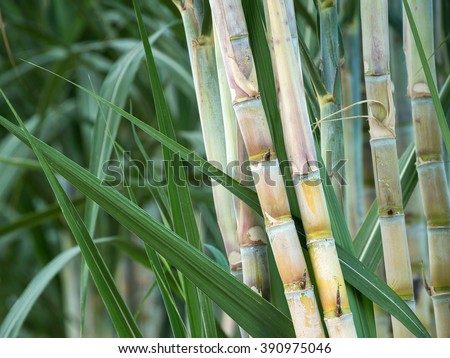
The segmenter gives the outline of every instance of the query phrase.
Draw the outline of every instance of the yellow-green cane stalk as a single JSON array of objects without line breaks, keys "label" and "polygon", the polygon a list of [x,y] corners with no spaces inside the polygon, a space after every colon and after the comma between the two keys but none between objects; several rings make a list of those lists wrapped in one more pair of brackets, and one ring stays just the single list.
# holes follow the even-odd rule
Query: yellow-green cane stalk
[{"label": "yellow-green cane stalk", "polygon": [[316,301],[307,268],[294,223],[290,213],[286,190],[273,143],[259,93],[254,62],[249,42],[248,33],[241,2],[240,0],[210,0],[211,8],[230,90],[233,105],[249,158],[251,162],[250,166],[265,222],[266,231],[270,241],[279,273],[283,283],[296,334],[299,337],[323,337],[324,334]]},{"label": "yellow-green cane stalk", "polygon": [[[365,208],[364,194],[368,196],[368,204],[372,204],[375,194],[373,183],[373,174],[371,168],[370,160],[363,161],[364,149],[368,149],[368,158],[371,154],[368,141],[363,141],[363,126],[361,106],[357,105],[350,108],[346,113],[355,119],[344,121],[344,140],[346,161],[345,170],[345,178],[347,183],[345,197],[346,216],[350,232],[354,238],[363,221],[365,213]],[[342,74],[343,102],[345,107],[362,101],[362,85],[360,79],[362,71],[362,57],[359,1],[346,1],[341,3],[341,12],[344,16],[342,29],[345,54]],[[387,338],[392,337],[391,316],[377,305],[374,306],[377,337]],[[378,276],[385,277],[383,263],[377,269]],[[370,175],[366,183],[371,185],[363,189],[363,175]],[[363,169],[363,163],[369,163],[367,171]]]},{"label": "yellow-green cane stalk", "polygon": [[[180,11],[182,18],[187,40],[194,83],[207,159],[211,162],[216,163],[223,169],[227,167],[227,161],[225,147],[225,139],[219,88],[215,58],[215,47],[212,33],[206,34],[201,34],[203,0],[178,1],[174,1]],[[234,207],[232,194],[225,188],[213,182],[212,190],[219,228],[221,232],[231,272],[240,279],[242,275],[241,269],[242,265],[238,239],[236,233],[236,222],[234,214]]]},{"label": "yellow-green cane stalk", "polygon": [[[395,111],[391,89],[391,85],[389,65],[389,41],[388,8],[387,0],[361,0],[361,14],[363,49],[363,60],[367,99],[369,100],[368,109],[373,166],[377,199],[386,273],[386,279],[389,286],[414,310],[414,301],[412,275],[408,247],[405,221],[397,160],[397,155],[395,129]],[[394,337],[412,337],[411,333],[400,323],[392,317]]]},{"label": "yellow-green cane stalk", "polygon": [[[420,195],[420,189],[416,187],[405,208],[406,226],[413,278],[416,307],[416,314],[420,320],[430,332],[434,330],[434,319],[432,309],[432,301],[424,288],[424,283],[422,279],[422,270],[424,266],[428,268],[428,254],[426,236],[426,226],[422,202]],[[403,43],[402,30],[400,26],[396,27],[391,26],[390,30],[391,56],[391,77],[394,84],[393,94],[396,111],[396,118],[397,148],[400,156],[414,140],[413,125],[411,119],[412,113],[411,106],[411,102],[407,95],[407,84],[408,80]],[[395,23],[402,24],[402,0],[389,1],[389,10],[391,17],[396,19]]]},{"label": "yellow-green cane stalk", "polygon": [[[334,168],[339,168],[339,164],[344,162],[345,157],[344,150],[344,124],[342,120],[342,114],[332,115],[340,110],[342,101],[340,78],[340,60],[339,56],[337,6],[335,0],[319,0],[318,5],[320,24],[320,33],[321,55],[323,70],[323,81],[327,92],[327,96],[319,96],[320,114],[321,118],[327,118],[321,122],[320,133],[321,154],[327,169],[337,197],[341,204],[341,208],[344,212],[344,184],[340,178],[344,178],[344,167],[340,168],[340,176],[333,173]],[[347,126],[352,124],[346,123]]]},{"label": "yellow-green cane stalk", "polygon": [[274,67],[279,86],[279,103],[286,149],[291,165],[291,170],[306,236],[309,251],[324,313],[324,318],[330,337],[356,337],[356,332],[349,304],[345,285],[336,250],[319,171],[315,149],[306,103],[300,63],[296,54],[296,50],[292,43],[285,1],[270,1],[266,0],[265,5],[270,32],[269,36],[273,44],[273,51]]},{"label": "yellow-green cane stalk", "polygon": [[[414,133],[416,144],[417,169],[424,210],[427,221],[427,225],[431,282],[431,293],[435,314],[437,337],[450,337],[450,205],[448,185],[442,158],[442,137],[431,95],[418,53],[414,43],[406,15],[404,15],[405,33],[404,44],[408,73],[408,93],[412,102]],[[426,56],[430,59],[429,63],[433,76],[436,77],[434,55],[433,21],[433,2],[425,0],[415,1],[411,0],[409,2]]]},{"label": "yellow-green cane stalk", "polygon": [[[270,299],[270,281],[268,261],[266,235],[262,225],[256,213],[242,201],[234,196],[235,209],[237,224],[237,234],[239,242],[242,264],[242,268],[243,282],[266,299]],[[228,174],[238,181],[249,180],[243,176],[241,167],[247,159],[242,137],[238,127],[236,117],[231,100],[231,93],[228,84],[224,66],[219,47],[216,39],[216,58],[223,118],[224,124],[226,143],[226,154],[228,165]],[[241,330],[241,336],[244,337],[248,335]]]}]

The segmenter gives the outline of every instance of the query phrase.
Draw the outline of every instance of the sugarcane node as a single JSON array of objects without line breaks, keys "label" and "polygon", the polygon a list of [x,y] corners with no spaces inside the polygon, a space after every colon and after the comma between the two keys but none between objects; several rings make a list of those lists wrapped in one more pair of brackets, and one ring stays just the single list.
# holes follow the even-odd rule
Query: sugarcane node
[{"label": "sugarcane node", "polygon": [[390,208],[387,210],[387,214],[390,216],[392,216],[394,214],[394,210],[391,208]]}]

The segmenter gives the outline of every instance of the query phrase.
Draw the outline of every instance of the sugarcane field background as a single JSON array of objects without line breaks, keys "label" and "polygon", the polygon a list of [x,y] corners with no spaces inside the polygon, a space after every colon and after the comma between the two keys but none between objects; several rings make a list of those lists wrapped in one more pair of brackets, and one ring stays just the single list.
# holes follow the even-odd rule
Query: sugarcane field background
[{"label": "sugarcane field background", "polygon": [[449,166],[450,134],[448,124],[450,108],[450,1],[443,0],[43,0],[1,0],[0,9],[0,337],[167,337],[380,338],[427,337],[450,338],[450,227]]}]

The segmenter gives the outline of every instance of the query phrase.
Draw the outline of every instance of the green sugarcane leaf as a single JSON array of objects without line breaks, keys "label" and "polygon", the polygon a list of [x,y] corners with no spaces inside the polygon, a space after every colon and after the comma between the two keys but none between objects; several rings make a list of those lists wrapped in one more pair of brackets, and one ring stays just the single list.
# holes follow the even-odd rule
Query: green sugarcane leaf
[{"label": "green sugarcane leaf", "polygon": [[[5,338],[13,338],[17,337],[24,322],[35,303],[53,278],[73,259],[80,253],[80,247],[74,247],[59,254],[35,275],[7,313],[0,326],[0,337]],[[112,238],[95,239],[94,242],[97,245],[105,243],[112,243],[118,239]]]},{"label": "green sugarcane leaf", "polygon": [[[36,145],[48,159],[52,166],[56,170],[72,184],[98,204],[121,224],[166,258],[200,289],[204,292],[241,327],[253,337],[294,337],[292,322],[276,308],[215,263],[199,251],[184,241],[176,234],[168,229],[158,222],[146,212],[112,188],[102,184],[100,180],[74,162],[40,140],[33,137]],[[22,130],[0,115],[0,124],[26,144],[30,144]],[[167,138],[167,144],[172,146],[170,138],[158,136],[158,138]],[[217,171],[211,174],[216,175]]]},{"label": "green sugarcane leaf", "polygon": [[[58,203],[50,205],[43,209],[25,214],[14,220],[1,226],[0,227],[0,240],[6,237],[6,235],[11,233],[15,231],[29,229],[48,221],[57,218],[61,213],[60,207]],[[84,203],[84,198],[78,198],[73,200],[74,207],[81,207]]]},{"label": "green sugarcane leaf", "polygon": [[[166,275],[167,272],[171,272],[170,268],[164,270],[161,260],[154,249],[147,245],[145,245],[143,251],[145,252],[143,256],[146,256],[146,264],[148,264],[154,273],[156,279],[156,283],[160,291],[173,334],[174,338],[183,338],[187,337],[187,329],[184,323],[179,310],[176,304],[172,293],[168,278]],[[124,177],[124,184],[127,189],[129,198],[133,203],[137,205],[137,200],[133,191],[126,177]],[[115,153],[117,158],[126,156],[124,151],[115,141],[114,145]],[[123,163],[120,164],[122,172],[124,172]],[[133,254],[137,253],[136,247]],[[143,174],[139,172],[139,176]]]},{"label": "green sugarcane leaf", "polygon": [[228,261],[224,254],[219,249],[214,246],[207,244],[203,245],[211,254],[214,259],[215,262],[224,269],[228,271],[229,267]]},{"label": "green sugarcane leaf", "polygon": [[[101,179],[105,176],[103,164],[109,160],[112,152],[113,145],[120,124],[121,116],[108,107],[104,105],[100,105],[92,134],[89,166],[89,170],[97,177]],[[109,72],[104,81],[100,90],[100,96],[106,98],[120,107],[124,106],[129,95],[132,86],[133,80],[141,63],[143,56],[142,46],[137,44],[134,48],[121,57],[114,65]],[[91,200],[87,200],[84,218],[87,226],[92,236],[94,233],[97,220],[98,208]]]},{"label": "green sugarcane leaf", "polygon": [[[46,115],[46,120],[42,122],[39,121],[39,116],[36,114],[26,121],[27,125],[33,133],[39,133],[44,140],[50,140],[61,133],[61,132],[70,121],[59,121],[55,118],[63,113],[68,118],[75,107],[75,101],[71,100],[67,100],[56,107],[52,110],[49,110]],[[14,185],[24,172],[24,168],[20,166],[11,167],[8,163],[0,162],[0,200],[4,201],[12,192]],[[27,158],[32,155],[31,151],[20,144],[15,137],[5,136],[0,141],[0,157],[11,159],[13,157]]]},{"label": "green sugarcane leaf", "polygon": [[[120,107],[124,106],[132,88],[133,81],[144,57],[144,49],[141,43],[135,43],[130,50],[120,57],[118,61],[112,66],[105,79],[100,90],[100,96],[107,99],[113,103]],[[115,138],[116,138],[121,119],[120,115],[107,106],[103,105],[99,105],[98,113],[94,125],[94,129],[92,135],[89,165],[89,170],[96,176],[101,179],[105,176],[103,164],[110,159]],[[98,208],[95,204],[88,200],[86,204],[86,208],[84,217],[87,226],[91,234],[94,234],[96,220],[98,213]],[[185,71],[178,69],[179,65],[168,60],[164,54],[158,52],[158,55],[164,63],[168,64],[174,71],[179,72],[182,78],[186,77]],[[173,22],[163,27],[150,37],[149,41],[153,43],[171,27],[176,23]]]},{"label": "green sugarcane leaf", "polygon": [[143,337],[132,315],[120,294],[114,282],[113,278],[94,243],[82,219],[57,179],[47,160],[40,149],[11,104],[2,91],[0,91],[12,111],[31,147],[38,159],[61,208],[64,217],[73,235],[79,246],[96,286],[119,336],[128,338],[137,337]]},{"label": "green sugarcane leaf", "polygon": [[[110,158],[115,138],[116,138],[121,119],[120,115],[104,105],[99,105],[94,127],[92,134],[89,163],[89,170],[97,177],[101,179],[105,177],[104,169],[104,165]],[[129,96],[134,78],[139,68],[143,55],[142,46],[138,44],[131,50],[126,53],[112,66],[105,79],[100,90],[100,95],[121,107],[125,105],[126,101]],[[81,268],[80,299],[81,321],[81,335],[84,336],[87,297],[87,293],[89,281],[89,272],[83,260]],[[99,208],[93,201],[87,199],[84,215],[84,220],[91,236],[95,235],[95,231],[98,221],[97,219]]]},{"label": "green sugarcane leaf", "polygon": [[[170,226],[169,221],[170,213],[169,202],[167,192],[163,188],[159,187],[146,186],[154,199],[156,203],[163,222],[164,222],[166,226]],[[137,134],[136,127],[132,125],[133,138],[138,148],[140,153],[145,160],[146,163],[150,163],[151,161],[150,157],[146,151],[142,142]],[[140,172],[140,176],[143,181],[145,181],[145,177]]]},{"label": "green sugarcane leaf", "polygon": [[0,156],[0,164],[5,164],[18,167],[29,170],[41,170],[41,168],[38,162],[39,161],[29,159],[13,157],[8,157]]}]

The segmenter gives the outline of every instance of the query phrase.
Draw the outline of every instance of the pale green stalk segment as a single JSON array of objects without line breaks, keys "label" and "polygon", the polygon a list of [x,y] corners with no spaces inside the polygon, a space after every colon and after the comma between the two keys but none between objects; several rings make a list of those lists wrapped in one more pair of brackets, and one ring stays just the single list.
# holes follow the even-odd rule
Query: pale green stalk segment
[{"label": "pale green stalk segment", "polygon": [[241,0],[210,0],[213,18],[224,64],[233,105],[248,155],[251,161],[250,168],[254,177],[257,191],[265,221],[266,229],[284,287],[296,333],[300,337],[320,337],[324,335],[316,302],[312,289],[305,261],[294,224],[290,212],[284,181],[280,171],[279,165],[259,93],[254,62],[249,42],[246,24],[242,7]]},{"label": "pale green stalk segment", "polygon": [[[387,281],[388,285],[412,307],[414,307],[414,300],[412,276],[407,240],[400,182],[397,163],[397,156],[395,128],[395,109],[391,89],[389,62],[389,43],[388,4],[386,0],[375,1],[361,0],[361,13],[364,71],[367,97],[373,166],[383,247]],[[394,337],[412,337],[411,333],[394,318],[393,325]]]},{"label": "pale green stalk segment", "polygon": [[[155,276],[155,284],[157,284],[165,307],[170,325],[174,338],[187,338],[187,329],[180,314],[173,296],[167,276],[160,258],[155,250],[145,243],[144,250],[147,257],[148,263]],[[125,179],[125,183],[130,201],[137,205],[137,201],[133,191],[126,178]],[[117,149],[117,144],[114,148],[116,152],[116,157],[119,157],[119,153]],[[121,170],[124,170],[122,163],[121,164]],[[174,282],[178,285],[178,281]]]},{"label": "pale green stalk segment", "polygon": [[292,166],[292,173],[311,259],[323,309],[325,321],[330,337],[356,337],[356,332],[350,308],[346,289],[336,250],[319,171],[313,138],[306,104],[301,65],[298,59],[298,51],[293,45],[286,8],[285,0],[279,2],[265,1],[266,18],[269,23],[270,34],[273,50],[274,69],[279,87],[279,99],[280,111],[287,154]]},{"label": "pale green stalk segment", "polygon": [[[408,93],[411,98],[417,161],[416,162],[420,189],[427,223],[431,286],[431,294],[434,307],[437,335],[439,337],[450,337],[450,202],[448,184],[443,161],[442,144],[442,133],[439,125],[437,109],[434,105],[432,92],[434,84],[430,86],[425,70],[429,70],[435,82],[436,72],[434,56],[433,17],[433,2],[426,0],[409,2],[412,17],[416,27],[422,38],[421,44],[414,38],[406,12],[404,12],[404,47],[407,60],[408,76]],[[425,68],[419,53],[419,48],[429,60]]]}]

